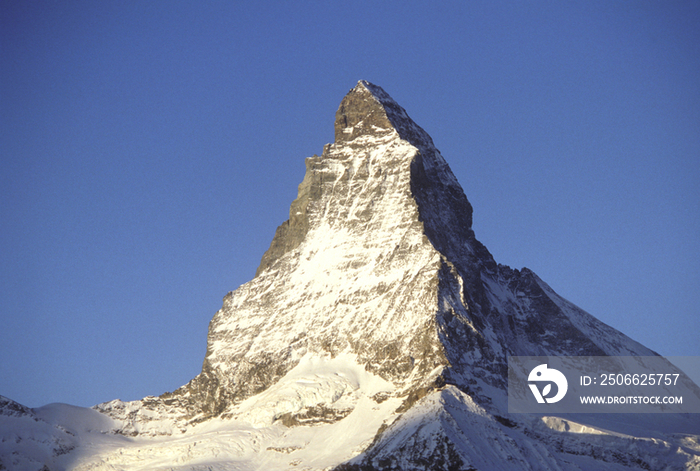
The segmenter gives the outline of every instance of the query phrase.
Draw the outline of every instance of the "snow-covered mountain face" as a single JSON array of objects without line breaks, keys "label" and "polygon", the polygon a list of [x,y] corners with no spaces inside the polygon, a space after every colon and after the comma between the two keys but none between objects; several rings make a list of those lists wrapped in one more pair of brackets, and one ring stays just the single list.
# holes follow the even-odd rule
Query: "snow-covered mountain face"
[{"label": "snow-covered mountain face", "polygon": [[451,170],[426,132],[412,121],[404,110],[379,87],[362,81],[342,100],[335,119],[335,143],[325,147],[322,155],[306,159],[306,173],[288,220],[279,227],[254,279],[228,295],[210,325],[207,351],[202,373],[173,397],[182,400],[195,399],[186,406],[196,414],[217,415],[276,383],[307,354],[332,356],[351,352],[367,370],[395,384],[399,396],[414,400],[430,388],[448,383],[481,395],[468,384],[475,376],[500,389],[505,389],[506,355],[577,355],[654,354],[557,297],[543,282],[528,270],[518,271],[497,265],[486,248],[475,239],[471,226],[472,208]]},{"label": "snow-covered mountain face", "polygon": [[[582,424],[571,418],[540,418],[507,414],[507,356],[512,355],[652,355],[656,354],[566,301],[528,269],[516,270],[497,263],[472,232],[472,206],[432,140],[382,88],[362,80],[342,101],[335,118],[335,142],[306,160],[306,174],[291,205],[289,220],[280,225],[253,279],[228,295],[210,323],[207,350],[201,374],[175,392],[128,403],[117,400],[94,407],[107,422],[65,438],[76,450],[52,461],[60,469],[331,469],[531,469],[700,469],[700,444],[697,435],[663,435],[653,425],[666,423],[666,431],[700,433],[700,424],[694,419],[639,420]],[[9,404],[6,408],[30,420],[33,411]],[[51,456],[50,444],[40,448]],[[84,442],[104,444],[85,448]]]}]

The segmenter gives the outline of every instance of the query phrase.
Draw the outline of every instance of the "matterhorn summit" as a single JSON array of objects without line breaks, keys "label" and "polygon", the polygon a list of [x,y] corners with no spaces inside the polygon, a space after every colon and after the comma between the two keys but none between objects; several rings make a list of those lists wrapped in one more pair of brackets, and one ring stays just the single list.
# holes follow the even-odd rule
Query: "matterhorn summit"
[{"label": "matterhorn summit", "polygon": [[361,80],[343,99],[335,115],[335,142],[306,160],[306,172],[286,221],[278,227],[253,279],[225,296],[223,306],[211,320],[202,372],[179,390],[133,402],[111,401],[86,410],[57,404],[31,410],[8,399],[0,401],[0,469],[151,470],[557,470],[700,469],[700,423],[693,416],[623,419],[616,416],[540,416],[508,413],[508,356],[652,356],[656,354],[563,299],[529,269],[516,270],[497,263],[472,231],[472,208],[455,176],[427,133],[380,87]]}]

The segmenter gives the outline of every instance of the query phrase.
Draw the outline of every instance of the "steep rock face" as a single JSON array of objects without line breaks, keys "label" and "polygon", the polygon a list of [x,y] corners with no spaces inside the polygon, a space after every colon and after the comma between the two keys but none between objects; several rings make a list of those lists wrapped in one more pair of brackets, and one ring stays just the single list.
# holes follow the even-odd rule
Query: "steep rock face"
[{"label": "steep rock face", "polygon": [[[305,354],[353,353],[367,370],[397,385],[395,395],[406,398],[405,408],[432,389],[449,382],[470,393],[486,407],[496,399],[483,391],[484,383],[505,393],[507,355],[564,354],[568,355],[637,353],[654,354],[562,299],[528,269],[517,271],[498,264],[472,232],[472,208],[456,178],[430,138],[382,88],[362,80],[342,101],[335,116],[335,143],[324,146],[322,155],[306,158],[306,174],[291,205],[289,219],[278,228],[268,251],[263,255],[256,277],[225,297],[223,306],[210,322],[207,349],[201,374],[177,391],[145,400],[143,409],[116,402],[99,406],[102,410],[127,422],[135,415],[168,415],[181,424],[220,415],[253,395],[263,392],[294,367]],[[594,339],[579,330],[583,327],[601,334]]]},{"label": "steep rock face", "polygon": [[[291,207],[289,220],[279,227],[268,252],[264,255],[256,278],[225,298],[224,306],[211,321],[204,372],[189,388],[206,391],[209,410],[214,414],[270,386],[309,352],[337,354],[346,350],[356,353],[367,369],[403,386],[409,377],[430,381],[429,372],[448,363],[436,329],[437,287],[444,259],[428,240],[419,208],[413,193],[413,168],[420,164],[423,174],[449,175],[449,182],[457,183],[426,133],[409,121],[404,111],[377,87],[362,81],[343,101],[336,116],[336,143],[325,147],[322,155],[306,159],[307,172]],[[408,136],[432,150],[425,155],[396,129],[405,128]],[[391,123],[402,119],[403,127]],[[471,210],[462,193],[463,203]]]}]

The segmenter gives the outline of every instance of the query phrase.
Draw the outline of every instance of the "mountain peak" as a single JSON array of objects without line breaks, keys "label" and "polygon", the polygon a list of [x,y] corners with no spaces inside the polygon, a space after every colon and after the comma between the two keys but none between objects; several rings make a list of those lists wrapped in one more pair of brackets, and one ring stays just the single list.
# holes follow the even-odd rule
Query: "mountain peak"
[{"label": "mountain peak", "polygon": [[[0,396],[0,469],[66,469],[92,469],[109,465],[121,469],[208,468],[255,469],[296,469],[345,471],[402,469],[408,471],[468,469],[528,469],[544,471],[567,469],[696,469],[700,459],[700,422],[689,417],[670,419],[665,436],[657,418],[615,422],[614,414],[570,414],[566,417],[508,413],[509,356],[651,356],[655,354],[559,296],[529,269],[517,270],[498,264],[471,231],[472,207],[448,165],[426,134],[382,88],[362,80],[343,100],[336,116],[336,143],[306,159],[306,172],[286,221],[279,226],[254,278],[229,294],[209,324],[206,352],[200,375],[174,392],[130,402],[115,400],[84,410],[63,405],[29,409]],[[645,435],[627,435],[636,429]]]},{"label": "mountain peak", "polygon": [[381,136],[396,131],[401,138],[420,148],[433,147],[432,138],[409,117],[405,110],[387,93],[379,86],[361,79],[356,86],[343,98],[335,116],[335,143],[347,143],[363,136]]}]

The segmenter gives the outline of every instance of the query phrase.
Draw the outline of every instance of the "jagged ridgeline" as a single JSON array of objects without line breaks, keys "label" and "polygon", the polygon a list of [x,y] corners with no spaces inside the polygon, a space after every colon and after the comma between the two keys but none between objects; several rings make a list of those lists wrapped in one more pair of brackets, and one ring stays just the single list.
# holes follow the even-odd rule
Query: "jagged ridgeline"
[{"label": "jagged ridgeline", "polygon": [[[211,320],[201,374],[174,392],[133,402],[112,401],[94,407],[109,418],[108,435],[132,435],[135,444],[131,449],[116,441],[82,454],[81,469],[111,469],[140,463],[141,469],[325,469],[353,470],[584,469],[700,469],[700,446],[697,435],[662,436],[655,428],[664,420],[644,420],[616,435],[591,422],[583,425],[568,418],[537,418],[507,413],[507,356],[581,356],[652,355],[656,354],[560,297],[529,269],[516,270],[497,263],[472,230],[472,205],[432,140],[382,88],[362,80],[343,99],[335,116],[335,142],[306,160],[306,172],[286,221],[279,226],[252,280],[225,296],[223,306]],[[700,432],[697,420],[684,419],[683,426]],[[44,420],[44,415],[25,410],[26,417]],[[173,464],[161,457],[182,454]]]}]

